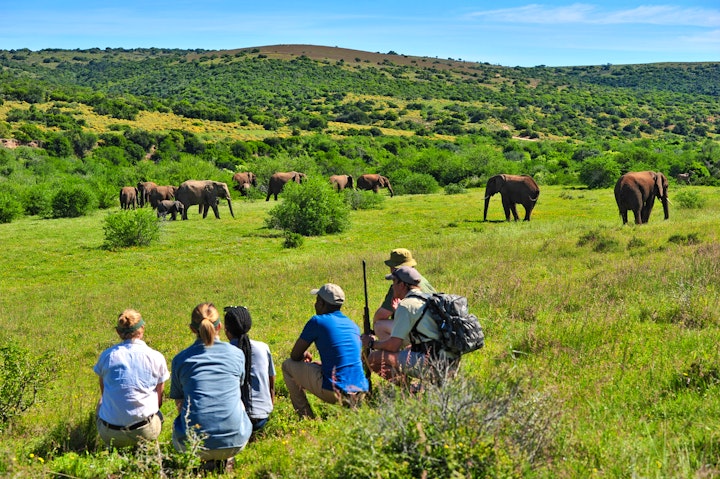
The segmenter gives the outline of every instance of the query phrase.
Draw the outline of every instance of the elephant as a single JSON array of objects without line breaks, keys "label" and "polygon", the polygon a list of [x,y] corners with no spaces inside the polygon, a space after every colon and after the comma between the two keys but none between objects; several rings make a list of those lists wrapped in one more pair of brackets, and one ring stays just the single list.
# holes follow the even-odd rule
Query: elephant
[{"label": "elephant", "polygon": [[387,177],[376,174],[362,174],[357,180],[356,185],[357,189],[366,190],[371,190],[376,193],[378,193],[380,188],[388,188],[391,197],[394,197],[394,192]]},{"label": "elephant", "polygon": [[234,217],[231,201],[231,195],[226,183],[209,180],[189,180],[182,183],[177,190],[174,197],[183,204],[184,210],[182,213],[182,219],[187,221],[187,214],[189,206],[197,204],[204,219],[207,215],[208,209],[212,208],[216,218],[220,218],[218,210],[218,201],[219,197],[226,198],[231,216]]},{"label": "elephant", "polygon": [[150,195],[153,190],[157,187],[157,184],[153,182],[148,181],[146,182],[138,182],[137,187],[139,195],[139,206],[142,207],[146,204],[150,202]]},{"label": "elephant", "polygon": [[484,200],[484,212],[483,221],[487,221],[487,214],[490,198],[497,193],[500,193],[504,210],[506,221],[510,221],[511,212],[516,222],[519,218],[515,204],[522,204],[525,210],[525,214],[524,221],[530,221],[531,213],[539,197],[540,191],[538,186],[532,177],[525,175],[515,175],[499,174],[492,177],[487,181]]},{"label": "elephant", "polygon": [[149,199],[150,204],[153,208],[157,208],[160,201],[167,200],[171,200],[175,198],[175,194],[178,188],[178,187],[170,185],[165,186],[157,186],[151,191]]},{"label": "elephant", "polygon": [[292,181],[300,184],[307,179],[307,174],[292,171],[290,172],[277,172],[270,176],[266,201],[269,201],[271,195],[274,195],[274,198],[277,202],[277,196],[282,190],[287,182]]},{"label": "elephant", "polygon": [[663,173],[649,171],[629,172],[619,178],[614,189],[615,198],[624,224],[628,222],[628,211],[632,211],[634,215],[636,224],[644,224],[648,222],[656,197],[662,201],[665,220],[669,219],[668,181]]},{"label": "elephant", "polygon": [[120,205],[122,209],[128,209],[131,207],[135,210],[138,200],[138,188],[130,186],[125,187],[121,188],[120,195]]},{"label": "elephant", "polygon": [[353,189],[353,177],[350,175],[331,175],[329,180],[334,189],[339,192],[343,190],[347,187],[348,188]]},{"label": "elephant", "polygon": [[178,214],[182,216],[185,210],[184,204],[179,201],[173,200],[160,200],[157,205],[157,218],[165,218],[167,214],[171,214],[171,220],[176,220]]},{"label": "elephant", "polygon": [[251,172],[238,172],[233,175],[232,179],[235,184],[235,189],[239,191],[242,196],[247,196],[251,186],[257,186],[257,179],[255,174]]}]

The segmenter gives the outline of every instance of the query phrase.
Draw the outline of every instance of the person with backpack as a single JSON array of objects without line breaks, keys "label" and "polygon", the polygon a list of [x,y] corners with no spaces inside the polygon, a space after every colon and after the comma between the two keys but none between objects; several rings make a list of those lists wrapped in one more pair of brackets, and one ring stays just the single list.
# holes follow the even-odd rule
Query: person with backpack
[{"label": "person with backpack", "polygon": [[[392,285],[391,284],[381,305],[374,314],[373,319],[373,330],[379,339],[384,340],[389,338],[393,327],[393,315],[400,300],[399,298],[395,297]],[[415,267],[417,263],[413,257],[411,251],[405,248],[397,248],[391,251],[389,259],[384,262],[390,269],[390,273],[403,266],[410,267]],[[421,291],[425,293],[434,293],[436,291],[429,281],[420,275],[421,280],[419,286]]]},{"label": "person with backpack", "polygon": [[374,335],[362,335],[363,346],[372,349],[367,359],[369,367],[383,378],[397,382],[401,382],[409,377],[424,379],[429,378],[433,380],[439,379],[438,374],[455,368],[458,356],[447,351],[440,347],[440,333],[437,323],[430,314],[426,314],[426,294],[421,291],[420,284],[423,276],[414,268],[409,266],[400,266],[385,278],[392,281],[393,295],[401,299],[394,314],[393,327],[389,339],[379,340]]}]

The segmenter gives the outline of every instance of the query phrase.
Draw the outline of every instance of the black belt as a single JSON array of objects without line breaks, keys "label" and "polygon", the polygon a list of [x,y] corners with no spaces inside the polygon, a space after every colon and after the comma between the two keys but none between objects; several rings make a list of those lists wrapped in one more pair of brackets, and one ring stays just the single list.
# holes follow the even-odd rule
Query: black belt
[{"label": "black belt", "polygon": [[120,426],[108,423],[101,418],[98,419],[108,428],[114,430],[135,430],[140,428],[150,423],[155,414],[152,415],[141,421],[137,423],[127,426]]}]

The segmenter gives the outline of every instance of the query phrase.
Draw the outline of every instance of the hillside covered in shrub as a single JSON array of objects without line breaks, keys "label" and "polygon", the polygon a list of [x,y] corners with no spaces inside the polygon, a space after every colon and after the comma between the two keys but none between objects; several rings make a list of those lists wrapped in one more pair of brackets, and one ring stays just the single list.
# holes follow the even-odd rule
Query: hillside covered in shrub
[{"label": "hillside covered in shrub", "polygon": [[0,196],[0,220],[7,221],[20,215],[56,216],[50,203],[60,189],[79,188],[89,192],[89,208],[116,206],[118,188],[145,180],[174,185],[191,178],[211,178],[229,183],[233,171],[253,170],[263,184],[275,170],[298,170],[313,175],[380,173],[389,177],[399,194],[426,193],[448,185],[477,186],[494,173],[532,174],[539,183],[608,187],[622,172],[647,169],[663,171],[668,176],[690,171],[696,184],[715,184],[720,178],[720,114],[719,63],[512,68],[495,65],[303,45],[280,45],[225,51],[146,49],[33,50],[0,50]]}]

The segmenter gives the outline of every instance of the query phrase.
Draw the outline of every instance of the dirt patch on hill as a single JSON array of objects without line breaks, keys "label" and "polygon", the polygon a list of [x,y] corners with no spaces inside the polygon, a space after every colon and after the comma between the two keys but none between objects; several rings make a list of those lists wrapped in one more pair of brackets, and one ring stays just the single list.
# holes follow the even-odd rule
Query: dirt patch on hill
[{"label": "dirt patch on hill", "polygon": [[459,60],[412,56],[393,53],[375,53],[364,51],[344,48],[312,45],[294,44],[281,44],[275,45],[244,48],[213,53],[220,54],[233,54],[241,52],[266,55],[270,58],[289,59],[304,56],[314,60],[342,61],[349,64],[366,63],[377,65],[386,65],[391,64],[405,66],[423,67],[444,70],[476,70],[482,65],[475,62],[467,62]]}]

